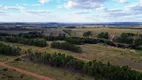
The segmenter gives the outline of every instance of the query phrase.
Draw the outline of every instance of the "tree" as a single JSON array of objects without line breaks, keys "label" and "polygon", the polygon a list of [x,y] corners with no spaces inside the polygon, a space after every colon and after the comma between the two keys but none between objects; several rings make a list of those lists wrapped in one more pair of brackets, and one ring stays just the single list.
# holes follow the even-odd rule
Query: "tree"
[{"label": "tree", "polygon": [[98,38],[109,39],[109,33],[107,32],[102,32],[98,34]]},{"label": "tree", "polygon": [[64,54],[58,53],[53,54],[45,53],[34,52],[29,54],[29,58],[32,57],[34,61],[35,62],[39,62],[39,61],[45,64],[46,66],[46,64],[50,65],[54,67],[58,67],[67,69],[76,71],[77,72],[81,73],[84,72],[82,73],[95,77],[93,76],[98,77],[99,77],[99,79],[101,78],[103,80],[142,80],[142,73],[140,72],[135,71],[130,68],[127,66],[121,66],[123,67],[112,65],[108,62],[108,64],[105,64],[100,61],[94,61],[96,60],[90,61],[86,61],[80,60],[71,56],[68,55],[68,56]]},{"label": "tree", "polygon": [[85,37],[87,37],[92,36],[92,32],[90,31],[86,31],[88,32],[84,32],[83,35]]},{"label": "tree", "polygon": [[63,43],[57,42],[52,42],[51,47],[54,48],[63,49],[75,52],[77,52],[81,53],[82,51],[80,47],[70,43],[66,42],[61,42]]}]

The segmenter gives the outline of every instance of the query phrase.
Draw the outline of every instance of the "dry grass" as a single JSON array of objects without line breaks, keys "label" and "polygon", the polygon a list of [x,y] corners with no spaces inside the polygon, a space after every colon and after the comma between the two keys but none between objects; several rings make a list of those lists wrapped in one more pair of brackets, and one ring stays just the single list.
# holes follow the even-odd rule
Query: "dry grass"
[{"label": "dry grass", "polygon": [[43,48],[32,46],[28,46],[20,44],[16,44],[16,45],[21,47],[23,50],[32,49],[34,51],[38,51],[45,52],[45,51],[49,53],[62,53],[67,55],[71,55],[78,58],[85,60],[96,60],[101,61],[105,63],[107,63],[109,60],[112,64],[117,65],[129,65],[131,67],[135,69],[142,70],[142,51],[133,50],[129,49],[125,49],[119,48],[108,46],[101,44],[90,44],[80,45],[81,49],[82,47],[83,52],[81,54],[79,53],[75,53],[70,51],[58,49],[50,48],[50,44],[48,47]]},{"label": "dry grass", "polygon": [[123,29],[109,28],[74,28],[76,29],[72,29],[72,35],[75,36],[82,36],[83,33],[87,31],[92,31],[94,35],[99,33],[102,32],[109,32],[111,34],[120,35],[118,34],[125,33],[133,33],[137,34],[138,33],[142,34],[142,31],[141,30],[129,29]]}]

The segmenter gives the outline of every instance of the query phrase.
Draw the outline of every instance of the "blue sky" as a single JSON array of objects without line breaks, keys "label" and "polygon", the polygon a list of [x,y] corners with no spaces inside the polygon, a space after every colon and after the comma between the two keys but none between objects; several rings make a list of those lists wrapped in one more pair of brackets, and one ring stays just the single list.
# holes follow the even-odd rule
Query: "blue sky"
[{"label": "blue sky", "polygon": [[78,23],[87,22],[91,23],[94,22],[124,22],[128,21],[135,22],[142,22],[142,0],[0,0],[0,22],[80,22]]}]

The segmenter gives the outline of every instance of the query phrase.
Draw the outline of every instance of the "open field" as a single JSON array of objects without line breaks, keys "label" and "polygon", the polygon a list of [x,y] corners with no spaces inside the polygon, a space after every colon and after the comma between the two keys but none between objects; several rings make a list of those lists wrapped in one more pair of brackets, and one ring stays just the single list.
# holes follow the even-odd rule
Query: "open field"
[{"label": "open field", "polygon": [[83,52],[81,53],[77,53],[65,50],[59,49],[50,48],[50,43],[53,41],[50,41],[49,44],[49,46],[44,48],[37,47],[33,46],[29,46],[20,44],[11,43],[9,44],[14,44],[20,47],[24,50],[32,49],[34,51],[46,52],[51,53],[60,53],[68,55],[71,55],[78,58],[85,60],[94,60],[101,61],[105,63],[109,62],[108,61],[115,65],[120,65],[120,66],[124,65],[128,65],[133,68],[138,70],[142,70],[142,51],[127,49],[118,48],[104,45],[102,44],[92,44],[78,45],[82,48]]},{"label": "open field", "polygon": [[[142,71],[142,51],[140,50],[129,49],[129,48],[126,49],[114,47],[103,44],[90,44],[78,45],[76,46],[80,46],[82,50],[82,53],[76,53],[71,51],[60,49],[51,48],[51,43],[54,41],[47,41],[48,45],[49,46],[43,47],[32,46],[16,43],[5,42],[3,43],[8,44],[20,47],[21,49],[20,55],[18,56],[9,56],[0,54],[0,62],[6,63],[8,65],[13,66],[20,69],[26,70],[30,72],[48,77],[54,78],[56,80],[94,80],[94,77],[91,77],[83,74],[77,73],[74,71],[48,66],[50,65],[46,65],[35,63],[25,60],[22,55],[25,55],[25,50],[29,50],[29,49],[33,51],[45,52],[53,54],[56,53],[60,53],[73,56],[76,58],[87,61],[91,60],[95,60],[100,61],[104,63],[108,63],[109,62],[114,65],[124,66],[127,65],[133,69],[137,70],[138,71]],[[92,31],[93,33],[93,37],[97,36],[95,35],[101,32],[108,32],[115,35],[119,35],[122,33],[133,33],[138,34],[136,33],[142,34],[142,32],[141,30],[123,29],[119,29],[101,28],[77,28],[73,29],[70,30],[72,30],[71,34],[73,35],[71,36],[77,36],[81,37],[84,32],[88,31]],[[22,79],[25,80],[29,80],[27,79],[33,80],[37,80],[33,78],[25,76],[26,77]],[[63,29],[59,29],[59,33],[57,30],[57,34],[58,34],[63,31],[61,30]],[[50,32],[47,31],[46,35],[48,35],[52,33],[52,31]],[[17,62],[15,58],[21,59]],[[55,28],[54,34],[56,34],[56,30]],[[16,74],[15,72],[11,72],[14,74],[15,73]],[[65,42],[63,41],[58,41],[61,42]],[[20,57],[21,55],[22,57]],[[12,75],[14,76],[16,75]],[[95,80],[97,80],[96,78]]]},{"label": "open field", "polygon": [[12,59],[17,57],[19,56],[9,56],[1,54],[0,55],[0,62],[6,61],[10,59]]},{"label": "open field", "polygon": [[0,80],[39,80],[35,78],[34,77],[23,74],[16,71],[11,70],[3,67],[0,67]]},{"label": "open field", "polygon": [[82,36],[83,33],[87,31],[92,31],[94,35],[99,33],[102,32],[109,32],[110,34],[119,35],[122,33],[133,33],[138,34],[136,33],[142,34],[142,30],[130,29],[123,29],[109,28],[74,28],[76,29],[71,29],[72,31],[72,35],[75,36]]}]

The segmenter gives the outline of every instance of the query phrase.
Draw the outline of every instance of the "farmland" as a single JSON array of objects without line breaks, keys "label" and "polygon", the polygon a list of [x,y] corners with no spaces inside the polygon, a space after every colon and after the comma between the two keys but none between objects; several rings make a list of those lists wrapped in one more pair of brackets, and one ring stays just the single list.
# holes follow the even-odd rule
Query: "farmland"
[{"label": "farmland", "polygon": [[[105,64],[106,64],[109,62],[113,65],[124,66],[128,65],[131,69],[136,70],[141,72],[142,70],[142,50],[133,49],[129,48],[122,48],[109,45],[102,43],[93,44],[85,43],[81,45],[77,44],[72,44],[81,48],[81,52],[75,52],[70,49],[71,50],[65,49],[67,50],[60,48],[53,48],[51,44],[54,42],[58,42],[63,43],[67,40],[62,40],[48,41],[46,38],[42,37],[38,37],[39,40],[39,38],[47,40],[46,42],[48,43],[47,45],[42,47],[35,45],[29,45],[18,42],[11,42],[3,40],[2,43],[7,44],[5,45],[10,45],[19,47],[21,49],[20,54],[21,55],[12,56],[0,54],[1,59],[0,60],[2,62],[10,66],[16,67],[16,68],[24,70],[41,75],[52,78],[52,79],[59,80],[99,80],[98,78],[94,76],[94,77],[79,72],[79,73],[71,69],[71,70],[56,67],[52,67],[51,65],[40,64],[35,62],[33,62],[27,59],[27,54],[28,53],[24,52],[29,50],[35,52],[42,52],[42,53],[46,52],[52,54],[59,53],[75,57],[76,58],[85,61],[85,62],[93,60],[100,61]],[[115,35],[119,36],[123,33],[125,33],[142,34],[141,30],[133,29],[124,29],[104,28],[74,28],[72,29],[68,28],[46,29],[46,30],[41,28],[38,32],[42,32],[43,30],[43,35],[47,36],[56,36],[60,34],[64,34],[68,36],[66,37],[73,37],[75,36],[83,38],[83,33],[91,30],[92,34],[89,38],[96,38],[99,33],[103,32],[107,32],[110,34],[115,36]],[[30,30],[28,31],[24,30],[24,32],[20,31],[18,32],[13,30],[13,31],[9,33],[12,34],[26,33],[30,32]],[[32,77],[24,76],[23,80],[28,80],[30,77],[30,80],[32,80]],[[63,30],[71,30],[70,35]],[[17,71],[12,71],[12,73],[17,73]],[[6,33],[5,31],[1,31],[1,33]],[[35,79],[39,79],[38,77]],[[49,39],[51,37],[47,38]]]}]

